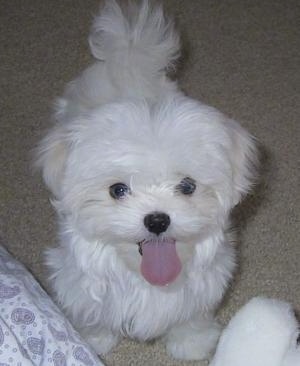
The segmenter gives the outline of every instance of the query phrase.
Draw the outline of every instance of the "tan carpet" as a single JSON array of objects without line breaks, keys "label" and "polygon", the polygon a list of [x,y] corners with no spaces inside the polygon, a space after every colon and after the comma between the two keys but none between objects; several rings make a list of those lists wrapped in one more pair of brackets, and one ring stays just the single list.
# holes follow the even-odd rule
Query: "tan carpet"
[{"label": "tan carpet", "polygon": [[[240,269],[220,312],[221,321],[226,322],[240,306],[253,296],[262,294],[292,301],[296,308],[300,309],[300,270],[299,215],[300,211],[299,152],[300,131],[299,126],[300,104],[299,95],[300,3],[296,0],[240,0],[219,1],[215,0],[164,0],[166,8],[174,14],[182,31],[185,45],[185,59],[179,74],[181,85],[191,95],[217,107],[238,120],[256,136],[262,145],[263,156],[262,179],[255,192],[235,212],[236,221],[241,230],[239,251],[241,263]],[[39,176],[30,172],[30,151],[48,125],[52,100],[62,91],[64,84],[77,74],[90,60],[86,40],[92,16],[98,9],[98,0],[1,0],[0,5],[0,73],[1,173],[0,178],[1,234],[11,252],[29,267],[39,280],[45,284],[42,262],[42,252],[46,246],[55,242],[55,215],[49,203],[48,196]],[[160,343],[143,345],[126,341],[107,357],[107,365],[186,365],[167,358]],[[201,363],[187,363],[187,365],[201,365]]]}]

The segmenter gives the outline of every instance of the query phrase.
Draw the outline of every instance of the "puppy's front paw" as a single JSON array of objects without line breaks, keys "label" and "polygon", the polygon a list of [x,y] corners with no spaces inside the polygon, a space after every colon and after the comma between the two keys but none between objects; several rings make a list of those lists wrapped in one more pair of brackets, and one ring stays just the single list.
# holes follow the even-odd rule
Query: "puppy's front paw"
[{"label": "puppy's front paw", "polygon": [[94,336],[88,335],[84,337],[85,339],[91,346],[95,351],[98,355],[104,355],[107,353],[114,347],[118,344],[120,340],[120,336],[114,334],[107,330],[102,330],[95,336],[96,335],[92,335]]},{"label": "puppy's front paw", "polygon": [[173,357],[177,359],[190,360],[206,360],[211,358],[216,346],[221,330],[221,328],[217,322],[212,322],[209,327],[207,323],[201,328],[190,323],[181,326],[177,328],[172,329],[166,338],[166,344],[167,352]]}]

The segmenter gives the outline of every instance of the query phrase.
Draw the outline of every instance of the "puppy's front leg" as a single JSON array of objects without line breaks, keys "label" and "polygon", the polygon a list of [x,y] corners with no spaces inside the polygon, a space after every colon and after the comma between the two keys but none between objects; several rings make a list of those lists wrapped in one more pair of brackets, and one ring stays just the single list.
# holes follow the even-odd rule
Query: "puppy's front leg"
[{"label": "puppy's front leg", "polygon": [[89,333],[89,331],[83,329],[80,332],[83,337],[86,341],[95,351],[98,355],[104,355],[107,353],[120,342],[121,338],[121,337],[122,336],[113,334],[112,332],[106,329],[102,329],[97,332]]},{"label": "puppy's front leg", "polygon": [[215,349],[221,331],[221,327],[212,315],[198,315],[198,316],[189,321],[171,329],[165,337],[167,352],[173,357],[177,359],[192,360],[201,360],[210,359]]}]

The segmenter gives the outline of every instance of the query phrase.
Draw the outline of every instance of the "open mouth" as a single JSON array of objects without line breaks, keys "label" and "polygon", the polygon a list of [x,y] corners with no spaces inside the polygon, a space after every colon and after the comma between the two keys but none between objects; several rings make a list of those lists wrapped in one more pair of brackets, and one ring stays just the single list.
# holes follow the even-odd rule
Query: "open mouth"
[{"label": "open mouth", "polygon": [[176,241],[172,238],[166,238],[160,239],[154,239],[146,240],[146,239],[138,243],[139,248],[139,252],[142,256],[141,267],[141,272],[143,276],[150,284],[158,286],[163,286],[167,285],[175,280],[181,271],[182,265],[176,250]]}]

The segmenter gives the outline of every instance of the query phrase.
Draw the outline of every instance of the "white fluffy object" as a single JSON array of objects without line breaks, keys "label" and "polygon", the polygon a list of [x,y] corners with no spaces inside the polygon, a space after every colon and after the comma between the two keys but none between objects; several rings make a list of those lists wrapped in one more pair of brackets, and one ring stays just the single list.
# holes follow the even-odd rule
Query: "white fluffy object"
[{"label": "white fluffy object", "polygon": [[225,291],[235,266],[234,248],[229,219],[230,211],[252,187],[256,152],[254,140],[239,124],[215,109],[186,96],[168,76],[167,71],[172,68],[179,53],[179,37],[171,20],[164,16],[161,6],[145,1],[121,1],[107,0],[101,14],[95,18],[89,40],[95,62],[67,86],[65,93],[58,101],[55,115],[56,123],[39,145],[38,164],[43,172],[43,177],[53,196],[53,204],[59,215],[60,229],[60,245],[47,251],[47,260],[57,298],[75,326],[99,354],[107,353],[124,336],[143,341],[163,336],[168,351],[174,358],[189,359],[206,359],[214,349],[219,335],[219,325],[214,321],[213,314]]},{"label": "white fluffy object", "polygon": [[257,297],[253,299],[240,310],[233,318],[223,332],[219,342],[215,356],[210,366],[300,366],[300,346],[297,347],[297,338],[299,335],[299,325],[295,317],[292,307],[287,303],[281,301]]}]

